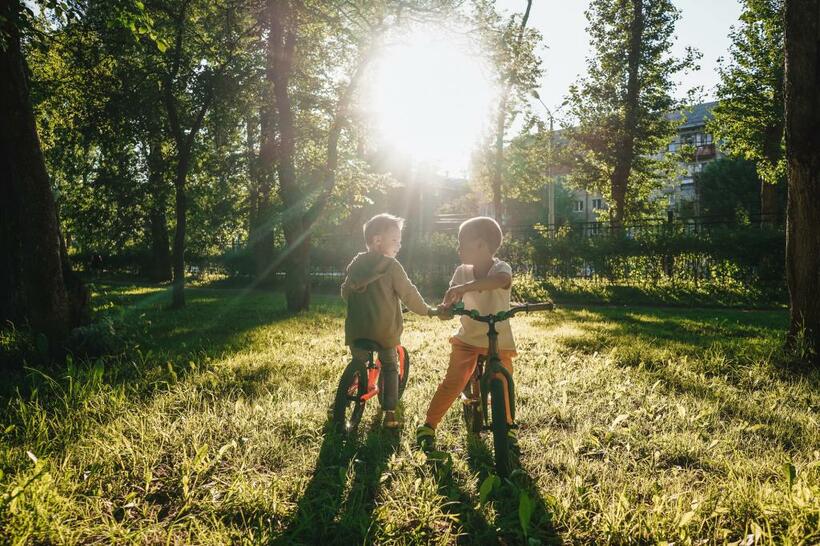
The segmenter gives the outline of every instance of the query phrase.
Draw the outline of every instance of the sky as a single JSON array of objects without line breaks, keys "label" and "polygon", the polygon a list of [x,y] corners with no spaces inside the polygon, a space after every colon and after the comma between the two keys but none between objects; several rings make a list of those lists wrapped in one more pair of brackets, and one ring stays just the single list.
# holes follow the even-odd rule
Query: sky
[{"label": "sky", "polygon": [[[588,37],[585,30],[587,23],[584,13],[589,4],[589,0],[534,0],[528,25],[538,29],[542,33],[545,46],[540,52],[545,72],[539,91],[542,100],[551,108],[559,107],[570,85],[585,71],[585,60],[590,52]],[[736,24],[741,12],[741,6],[739,0],[674,0],[674,4],[681,12],[681,17],[676,26],[677,39],[673,52],[677,56],[683,55],[686,46],[692,46],[704,54],[700,61],[700,70],[682,77],[679,97],[683,97],[688,87],[703,86],[706,101],[715,97],[714,88],[718,81],[717,58],[727,55],[730,42],[728,34],[731,26]],[[521,12],[526,6],[526,0],[498,0],[498,5],[504,10]]]},{"label": "sky", "polygon": [[[475,54],[475,50],[440,30],[422,28],[398,39],[383,50],[376,62],[368,90],[368,108],[382,141],[400,153],[443,173],[458,176],[467,175],[471,155],[482,135],[490,134],[492,121],[487,114],[493,110],[496,93],[489,78],[490,68]],[[534,0],[529,25],[541,30],[544,44],[538,52],[543,61],[544,74],[538,90],[541,100],[561,119],[559,108],[571,84],[586,71],[586,58],[590,52],[584,14],[590,0]],[[737,23],[741,10],[739,0],[673,0],[682,13],[677,25],[673,55],[682,56],[687,45],[701,51],[700,69],[682,76],[678,90],[678,98],[683,98],[691,87],[701,87],[703,101],[714,99],[717,80],[717,60],[728,53],[730,27]],[[499,8],[508,11],[520,11],[526,7],[526,0],[497,0]],[[533,99],[533,108],[537,111],[543,108]]]}]

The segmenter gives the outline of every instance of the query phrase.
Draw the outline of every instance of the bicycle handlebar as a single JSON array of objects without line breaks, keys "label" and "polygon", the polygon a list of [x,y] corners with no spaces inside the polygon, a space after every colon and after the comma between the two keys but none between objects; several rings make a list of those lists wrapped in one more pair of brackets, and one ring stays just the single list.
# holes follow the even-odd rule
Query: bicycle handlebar
[{"label": "bicycle handlebar", "polygon": [[526,313],[538,311],[545,311],[554,310],[554,304],[551,302],[527,303],[520,305],[513,306],[509,310],[489,315],[480,315],[478,311],[465,309],[463,302],[460,302],[452,308],[441,313],[433,313],[433,315],[452,313],[454,315],[463,315],[479,322],[498,322],[506,320],[519,313]]}]

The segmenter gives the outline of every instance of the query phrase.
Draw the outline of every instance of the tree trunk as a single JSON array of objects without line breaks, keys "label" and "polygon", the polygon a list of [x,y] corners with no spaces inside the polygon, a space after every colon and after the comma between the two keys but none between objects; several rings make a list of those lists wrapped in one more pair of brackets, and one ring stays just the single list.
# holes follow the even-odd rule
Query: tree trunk
[{"label": "tree trunk", "polygon": [[[496,124],[496,135],[494,163],[492,184],[493,202],[493,213],[497,222],[503,227],[503,206],[502,195],[504,152],[504,138],[506,123],[506,112],[512,88],[517,79],[516,69],[517,65],[514,60],[512,71],[502,92]],[[524,32],[531,12],[532,0],[527,0],[527,5],[520,24],[514,54],[516,58],[523,39]]]},{"label": "tree trunk", "polygon": [[166,212],[166,198],[164,178],[165,166],[161,152],[161,144],[159,139],[152,139],[149,148],[148,166],[149,172],[150,208],[148,222],[148,227],[151,249],[151,261],[148,273],[150,279],[154,282],[164,282],[172,279],[172,267],[171,254],[169,248],[169,237]]},{"label": "tree trunk", "polygon": [[[66,291],[68,299],[69,313],[69,322],[71,327],[89,323],[91,319],[90,312],[91,295],[88,289],[77,273],[73,271],[64,238],[59,231],[60,252],[62,272]],[[59,215],[57,223],[59,226]]]},{"label": "tree trunk", "polygon": [[[294,123],[294,109],[289,90],[289,83],[297,37],[297,20],[288,1],[268,0],[266,13],[269,29],[267,46],[268,62],[266,73],[267,90],[272,91],[275,108],[275,121],[271,112],[268,120],[262,119],[263,143],[260,152],[260,169],[277,174],[278,193],[284,207],[283,226],[287,246],[277,264],[282,259],[286,260],[286,295],[288,310],[294,312],[308,309],[310,301],[310,233],[326,207],[335,187],[339,138],[348,113],[353,94],[372,56],[373,47],[363,52],[346,88],[341,92],[328,135],[325,166],[322,172],[318,196],[308,207],[307,202],[308,193],[298,183],[295,163],[296,135]],[[380,23],[381,33],[387,28]],[[270,154],[262,153],[269,148]]]},{"label": "tree trunk", "polygon": [[507,95],[509,91],[505,90],[505,94],[500,102],[496,125],[496,133],[495,152],[492,185],[493,207],[493,214],[497,222],[503,227],[502,193],[501,192],[503,177],[504,143],[505,123],[507,103]]},{"label": "tree trunk", "polygon": [[175,179],[175,205],[176,223],[173,247],[173,271],[172,308],[179,308],[184,307],[185,303],[184,289],[185,285],[185,265],[184,258],[187,202],[185,186],[189,164],[189,154],[180,152]]},{"label": "tree trunk", "polygon": [[820,243],[820,130],[820,55],[820,0],[787,0],[785,33],[786,55],[786,127],[788,186],[786,261],[787,276],[790,298],[790,320],[789,339],[793,347],[804,349],[803,357],[815,365],[820,364]]},{"label": "tree trunk", "polygon": [[310,304],[310,235],[304,229],[300,229],[301,235],[297,236],[295,232],[290,234],[288,246],[289,253],[286,263],[286,279],[285,286],[287,307],[289,311],[295,312],[307,310]]},{"label": "tree trunk", "polygon": [[628,183],[634,158],[634,142],[637,129],[637,119],[639,106],[640,90],[639,72],[642,53],[642,40],[644,29],[643,0],[632,0],[633,13],[630,25],[630,33],[629,48],[627,60],[627,91],[626,96],[623,132],[617,146],[618,150],[615,164],[611,177],[611,193],[614,205],[610,210],[610,218],[612,225],[617,231],[622,228],[625,217],[626,198],[628,187]]},{"label": "tree trunk", "polygon": [[4,42],[0,48],[0,125],[0,241],[4,264],[0,270],[4,282],[0,299],[0,320],[27,321],[33,330],[46,336],[51,354],[57,356],[62,352],[63,344],[73,324],[69,295],[66,289],[56,208],[38,137],[29,93],[28,70],[20,48],[19,29],[15,26],[22,7],[18,1],[5,1],[0,7],[0,41]]},{"label": "tree trunk", "polygon": [[761,180],[760,187],[760,211],[761,215],[760,224],[775,224],[779,215],[780,208],[778,196],[777,185],[772,183]]},{"label": "tree trunk", "polygon": [[248,214],[247,228],[249,241],[253,240],[257,214],[259,193],[258,180],[258,173],[256,151],[256,125],[253,119],[249,116],[246,120],[246,148],[247,170],[249,179]]},{"label": "tree trunk", "polygon": [[[163,79],[162,97],[171,131],[176,147],[176,165],[174,182],[176,223],[173,246],[172,308],[182,308],[185,304],[185,267],[184,254],[185,248],[187,203],[186,192],[186,181],[197,134],[201,128],[215,93],[213,85],[207,88],[206,93],[193,117],[193,121],[187,133],[183,129],[179,114],[179,104],[174,94],[174,83],[179,74],[186,18],[185,13],[188,3],[183,3],[175,21],[175,41],[171,71]],[[223,65],[217,72],[220,73],[228,65]]]},{"label": "tree trunk", "polygon": [[270,27],[268,49],[273,61],[271,68],[267,73],[271,83],[276,105],[278,136],[276,151],[276,166],[283,204],[287,211],[284,221],[284,229],[287,246],[286,253],[286,297],[288,310],[294,312],[307,309],[309,304],[309,235],[303,223],[305,209],[302,192],[297,184],[295,164],[295,133],[293,107],[289,92],[289,83],[296,40],[295,22],[286,3],[268,0],[268,12]]},{"label": "tree trunk", "polygon": [[262,91],[263,104],[260,110],[260,132],[259,161],[254,173],[256,192],[256,207],[253,229],[253,237],[249,239],[254,258],[256,279],[258,283],[267,283],[272,274],[274,266],[274,241],[272,199],[273,182],[276,175],[276,125],[275,112],[276,98],[273,81],[277,60],[278,50],[269,46],[266,52],[266,84]]}]

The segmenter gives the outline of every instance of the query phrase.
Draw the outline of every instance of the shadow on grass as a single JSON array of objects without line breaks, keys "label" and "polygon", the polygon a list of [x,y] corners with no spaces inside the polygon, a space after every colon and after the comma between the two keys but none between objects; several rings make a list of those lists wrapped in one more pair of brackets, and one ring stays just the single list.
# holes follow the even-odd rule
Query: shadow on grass
[{"label": "shadow on grass", "polygon": [[388,431],[381,428],[381,415],[379,411],[370,423],[363,444],[356,443],[355,439],[347,440],[332,431],[329,423],[313,473],[308,484],[299,500],[293,517],[282,534],[272,542],[276,544],[359,544],[364,542],[370,526],[380,479],[390,457],[400,444],[400,432]]},{"label": "shadow on grass", "polygon": [[[735,390],[729,375],[725,376],[727,383],[717,383],[709,382],[696,375],[683,375],[670,368],[668,363],[651,363],[647,365],[641,365],[640,370],[646,377],[646,382],[650,384],[659,381],[669,390],[680,395],[689,395],[701,400],[712,402],[718,409],[722,420],[734,419],[748,423],[751,428],[749,432],[778,445],[786,452],[810,445],[814,438],[813,427],[777,410],[753,397],[748,390]],[[805,380],[812,390],[816,390],[820,384],[820,375],[818,371],[795,372],[777,367],[772,369],[772,379],[787,381],[795,379]],[[758,388],[763,390],[767,385],[761,384]]]},{"label": "shadow on grass", "polygon": [[[510,477],[503,480],[499,488],[495,488],[489,498],[493,501],[497,516],[493,526],[497,529],[497,542],[504,544],[526,544],[529,539],[534,539],[541,544],[561,544],[562,540],[552,524],[552,515],[535,482],[522,466],[515,465]],[[467,442],[468,465],[479,477],[479,483],[482,484],[494,471],[494,459],[492,451],[481,437],[468,437]],[[528,498],[532,507],[531,517],[525,533],[519,514],[523,496]]]},{"label": "shadow on grass", "polygon": [[448,458],[439,459],[432,458],[428,460],[436,477],[439,494],[447,498],[449,502],[444,508],[445,511],[457,517],[465,534],[460,537],[459,543],[481,545],[498,543],[498,535],[496,530],[475,507],[476,501],[465,490],[462,483],[455,477],[452,471],[452,461]]},{"label": "shadow on grass", "polygon": [[[115,342],[120,353],[97,358],[75,358],[72,365],[33,366],[5,377],[0,388],[0,413],[17,399],[27,400],[35,394],[43,407],[83,407],[83,397],[96,392],[100,383],[116,389],[125,389],[134,400],[145,401],[165,385],[182,380],[192,370],[201,370],[204,363],[228,353],[246,350],[253,345],[254,332],[271,324],[303,319],[302,315],[295,316],[287,311],[283,296],[274,293],[186,288],[186,306],[181,309],[169,309],[171,289],[136,285],[99,284],[94,286],[95,321],[102,326],[109,320],[114,330],[104,327],[88,331],[89,341],[100,343]],[[239,370],[236,378],[239,383],[228,387],[258,392],[260,381],[269,369]],[[104,372],[100,377],[96,372],[99,368]],[[89,385],[89,389],[75,387]],[[17,429],[24,430],[23,423]]]},{"label": "shadow on grass", "polygon": [[[189,361],[195,361],[204,357],[217,357],[229,352],[242,350],[251,345],[253,332],[263,327],[296,317],[286,309],[284,298],[279,294],[263,291],[187,288],[186,293],[186,307],[179,309],[170,309],[171,296],[169,287],[108,284],[93,284],[94,326],[84,334],[93,354],[105,354],[106,368],[114,372],[105,378],[114,384],[130,380],[129,373],[135,371],[132,362],[140,366],[183,364],[175,373],[180,374],[185,372]],[[27,374],[19,373],[13,384],[5,383],[2,390],[7,394],[13,393],[16,386],[24,386]],[[53,371],[58,375],[65,371],[65,365],[55,366],[37,366],[48,374]],[[74,361],[93,360],[98,358],[81,356]],[[111,350],[123,351],[119,355],[111,354]]]},{"label": "shadow on grass", "polygon": [[593,307],[586,309],[561,309],[559,313],[539,316],[534,325],[553,326],[560,325],[568,322],[585,330],[583,335],[563,337],[560,341],[566,348],[591,353],[616,346],[633,344],[634,340],[682,354],[695,355],[707,349],[716,347],[731,350],[744,346],[757,346],[770,347],[773,342],[787,326],[787,317],[784,311],[749,311],[725,309],[681,309],[634,307]]},{"label": "shadow on grass", "polygon": [[[639,369],[650,385],[658,380],[672,392],[689,395],[715,403],[723,418],[744,420],[757,427],[756,433],[788,451],[809,441],[812,436],[805,424],[759,403],[753,395],[754,391],[771,387],[772,380],[786,383],[805,382],[812,391],[820,388],[820,373],[816,370],[790,367],[782,351],[783,335],[789,317],[781,311],[697,310],[649,309],[645,308],[625,309],[565,310],[574,323],[588,326],[582,335],[563,338],[560,342],[572,350],[587,353],[615,347],[617,366]],[[554,316],[546,321],[560,323]]]},{"label": "shadow on grass", "polygon": [[213,355],[245,347],[248,341],[245,334],[257,328],[288,319],[294,315],[286,310],[284,298],[280,294],[264,291],[194,288],[186,288],[186,306],[180,309],[169,309],[171,298],[170,288],[148,289],[135,287],[131,289],[117,287],[110,291],[100,291],[98,307],[114,307],[110,312],[104,309],[100,314],[104,316],[108,314],[132,336],[140,349],[164,352],[175,358],[198,350]]}]

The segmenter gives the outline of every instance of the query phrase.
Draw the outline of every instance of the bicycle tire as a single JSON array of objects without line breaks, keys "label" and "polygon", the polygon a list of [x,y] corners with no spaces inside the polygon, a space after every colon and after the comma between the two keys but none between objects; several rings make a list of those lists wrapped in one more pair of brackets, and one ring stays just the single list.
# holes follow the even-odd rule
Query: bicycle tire
[{"label": "bicycle tire", "polygon": [[334,400],[333,411],[333,422],[335,430],[339,433],[344,435],[354,433],[358,427],[364,412],[365,402],[359,399],[367,391],[367,372],[365,364],[351,361],[345,369],[340,379]]},{"label": "bicycle tire", "polygon": [[510,470],[510,459],[508,435],[508,428],[505,400],[505,387],[503,382],[498,379],[493,379],[490,384],[492,420],[491,426],[493,435],[494,452],[496,472],[499,477],[508,477]]},{"label": "bicycle tire", "polygon": [[468,433],[473,434],[478,434],[482,431],[483,421],[481,408],[480,389],[479,382],[471,377],[463,392],[467,399],[462,402],[462,407],[463,417]]},{"label": "bicycle tire", "polygon": [[401,349],[404,355],[404,366],[403,368],[404,372],[402,376],[401,374],[399,380],[398,393],[398,398],[401,399],[402,397],[408,382],[410,370],[410,353],[406,348],[402,346]]}]

